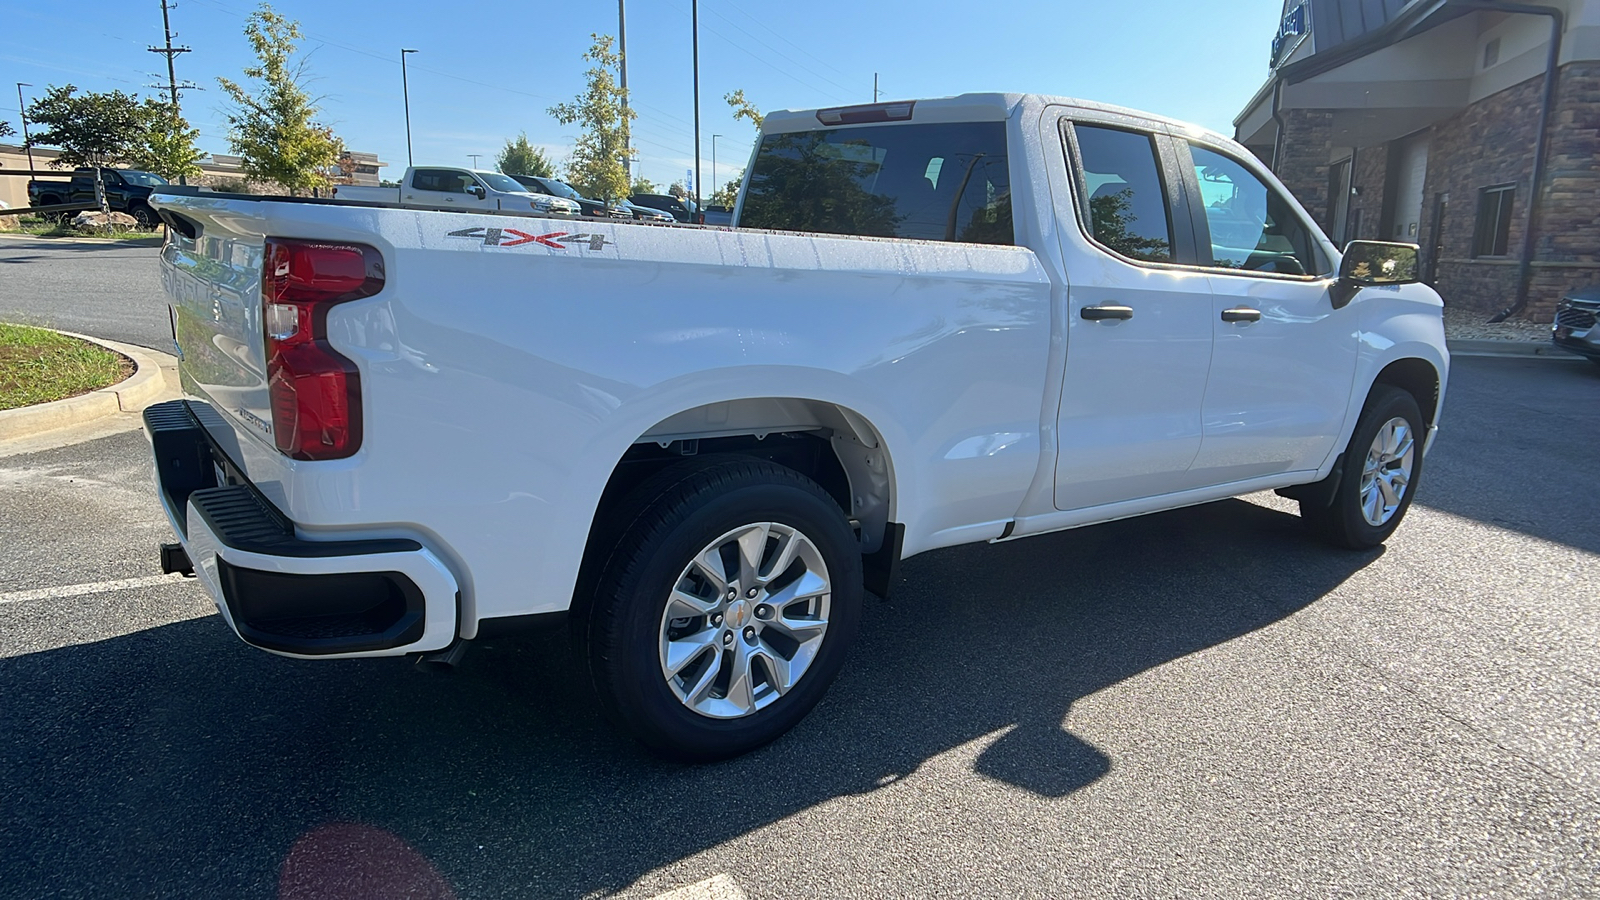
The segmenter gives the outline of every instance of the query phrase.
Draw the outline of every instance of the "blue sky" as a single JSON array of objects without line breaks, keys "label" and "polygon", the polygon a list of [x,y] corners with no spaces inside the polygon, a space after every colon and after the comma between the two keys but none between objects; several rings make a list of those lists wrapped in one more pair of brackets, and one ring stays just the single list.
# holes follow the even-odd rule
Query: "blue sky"
[{"label": "blue sky", "polygon": [[[831,0],[781,4],[756,0],[701,0],[699,9],[703,187],[709,193],[714,133],[719,181],[735,175],[747,160],[755,135],[750,125],[732,120],[722,95],[740,87],[763,111],[871,102],[875,71],[885,100],[942,96],[970,91],[1023,91],[1083,97],[1179,117],[1231,134],[1231,120],[1268,76],[1267,59],[1282,0],[1153,0],[1113,3],[1091,0],[883,3]],[[379,153],[395,178],[406,162],[398,48],[418,48],[409,65],[413,144],[417,163],[467,165],[475,152],[487,168],[505,139],[523,130],[561,162],[576,132],[549,117],[547,108],[580,92],[590,32],[617,33],[617,5],[612,2],[525,4],[278,0],[276,10],[302,23],[314,92],[323,96],[323,115],[352,149]],[[48,85],[71,83],[83,89],[156,92],[145,85],[165,81],[164,61],[144,48],[161,42],[160,0],[80,0],[15,5],[0,32],[0,118],[18,126],[14,81],[31,82],[38,93]],[[636,110],[636,172],[665,185],[694,164],[690,7],[688,0],[629,0],[628,9],[629,81]],[[178,75],[206,88],[184,96],[184,114],[202,131],[202,150],[228,153],[219,75],[236,78],[251,58],[241,30],[250,0],[183,0],[172,14],[178,41],[194,49],[178,58]]]}]

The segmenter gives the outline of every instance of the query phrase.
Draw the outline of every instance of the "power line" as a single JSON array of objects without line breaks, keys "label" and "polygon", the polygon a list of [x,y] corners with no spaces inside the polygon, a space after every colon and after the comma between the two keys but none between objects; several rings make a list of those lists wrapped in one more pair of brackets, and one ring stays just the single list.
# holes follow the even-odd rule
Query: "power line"
[{"label": "power line", "polygon": [[739,12],[758,26],[777,37],[785,43],[848,80],[854,78],[851,74],[837,68],[794,42],[780,32],[766,24],[730,0],[724,0],[727,6]]},{"label": "power line", "polygon": [[743,28],[735,22],[711,8],[710,12],[771,52],[815,76],[849,93],[850,89],[824,76],[780,51]]},{"label": "power line", "polygon": [[848,98],[841,98],[838,94],[822,88],[799,77],[787,69],[777,66],[769,60],[752,52],[742,44],[711,28],[706,25],[705,30],[721,38],[729,44],[733,46],[776,71],[787,76],[798,83],[810,89],[829,96],[835,99],[841,99],[845,102],[849,102]]}]

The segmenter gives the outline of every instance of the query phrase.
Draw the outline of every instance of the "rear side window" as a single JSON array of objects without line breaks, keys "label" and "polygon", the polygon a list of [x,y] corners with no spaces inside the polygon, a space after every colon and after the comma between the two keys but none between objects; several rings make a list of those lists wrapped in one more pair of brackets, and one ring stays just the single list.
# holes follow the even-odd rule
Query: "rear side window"
[{"label": "rear side window", "polygon": [[1146,134],[1096,126],[1074,125],[1087,196],[1086,215],[1092,237],[1105,247],[1131,259],[1155,262],[1171,262],[1173,246],[1169,204],[1161,177],[1152,136]]},{"label": "rear side window", "polygon": [[459,172],[448,170],[434,170],[423,169],[414,171],[413,188],[417,190],[458,193],[465,193],[468,184],[472,182],[468,175]]},{"label": "rear side window", "polygon": [[829,129],[764,136],[743,199],[741,226],[795,231],[996,244],[1014,244],[1005,125],[1001,122],[914,124]]}]

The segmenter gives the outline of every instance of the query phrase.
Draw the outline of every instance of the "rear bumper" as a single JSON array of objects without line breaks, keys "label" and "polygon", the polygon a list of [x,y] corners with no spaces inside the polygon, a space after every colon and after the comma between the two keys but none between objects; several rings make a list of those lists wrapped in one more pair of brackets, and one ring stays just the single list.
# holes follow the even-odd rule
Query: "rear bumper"
[{"label": "rear bumper", "polygon": [[185,400],[151,406],[144,411],[145,430],[152,443],[160,500],[195,570],[230,627],[248,644],[279,654],[307,658],[339,658],[398,655],[442,649],[457,636],[458,584],[449,570],[421,542],[404,537],[337,541],[303,539],[291,522],[240,475],[236,466],[215,446]]}]

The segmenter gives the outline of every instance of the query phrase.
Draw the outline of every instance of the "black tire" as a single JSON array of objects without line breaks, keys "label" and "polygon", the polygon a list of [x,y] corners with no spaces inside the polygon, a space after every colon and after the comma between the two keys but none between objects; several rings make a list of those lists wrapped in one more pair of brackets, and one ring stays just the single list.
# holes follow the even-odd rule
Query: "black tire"
[{"label": "black tire", "polygon": [[[1376,547],[1389,538],[1399,525],[1415,496],[1423,471],[1423,448],[1426,436],[1426,427],[1415,398],[1409,393],[1393,386],[1380,384],[1373,387],[1339,467],[1329,478],[1339,478],[1330,504],[1311,499],[1300,500],[1301,516],[1315,534],[1336,546],[1360,550]],[[1380,428],[1396,417],[1404,420],[1414,441],[1410,477],[1392,514],[1381,525],[1373,525],[1363,512],[1363,468]]]},{"label": "black tire", "polygon": [[153,230],[160,220],[152,208],[142,203],[129,205],[128,214],[134,218],[141,230]]},{"label": "black tire", "polygon": [[[791,729],[819,702],[843,664],[858,629],[863,595],[860,548],[840,506],[818,484],[791,470],[760,460],[732,458],[686,469],[675,466],[654,476],[632,496],[647,499],[630,525],[619,529],[620,536],[601,574],[584,622],[590,675],[605,711],[615,722],[653,752],[676,761],[697,762],[732,757],[768,743]],[[819,552],[829,583],[827,622],[814,658],[791,687],[752,712],[736,718],[714,718],[690,708],[668,684],[660,657],[667,600],[695,556],[722,536],[747,524],[769,522],[799,530]],[[700,633],[723,632],[720,615],[714,628],[709,615],[694,626]],[[731,657],[710,644],[715,663],[732,668]]]}]

